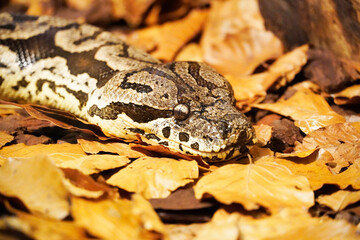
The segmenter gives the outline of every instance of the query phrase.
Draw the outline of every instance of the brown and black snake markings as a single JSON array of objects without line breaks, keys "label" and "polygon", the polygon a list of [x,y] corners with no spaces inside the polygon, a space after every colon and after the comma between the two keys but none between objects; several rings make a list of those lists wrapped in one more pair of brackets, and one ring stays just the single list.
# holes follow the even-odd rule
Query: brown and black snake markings
[{"label": "brown and black snake markings", "polygon": [[67,111],[91,123],[99,125],[106,134],[119,137],[131,141],[139,134],[146,143],[164,145],[172,150],[202,156],[208,161],[221,161],[237,156],[246,150],[246,146],[254,142],[254,130],[247,118],[234,107],[234,99],[231,86],[221,75],[204,63],[192,62],[175,62],[163,64],[149,55],[128,45],[112,34],[96,27],[53,17],[39,17],[1,13],[0,18],[0,97],[7,100],[35,103]]}]

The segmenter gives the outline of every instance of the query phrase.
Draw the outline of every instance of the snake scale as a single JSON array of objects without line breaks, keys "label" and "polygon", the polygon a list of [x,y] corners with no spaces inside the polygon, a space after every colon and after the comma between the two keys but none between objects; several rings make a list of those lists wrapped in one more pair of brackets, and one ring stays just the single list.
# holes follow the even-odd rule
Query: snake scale
[{"label": "snake scale", "polygon": [[92,26],[54,17],[44,16],[40,17],[16,14],[2,13],[0,17],[0,98],[7,100],[40,104],[69,112],[91,123],[98,125],[107,135],[119,137],[128,140],[135,140],[140,134],[142,141],[155,145],[163,145],[174,151],[203,156],[207,161],[220,161],[232,158],[244,152],[247,146],[254,142],[255,135],[253,127],[246,117],[235,108],[232,88],[225,78],[204,63],[186,61],[180,62],[162,63],[148,54],[129,46],[115,35]]}]

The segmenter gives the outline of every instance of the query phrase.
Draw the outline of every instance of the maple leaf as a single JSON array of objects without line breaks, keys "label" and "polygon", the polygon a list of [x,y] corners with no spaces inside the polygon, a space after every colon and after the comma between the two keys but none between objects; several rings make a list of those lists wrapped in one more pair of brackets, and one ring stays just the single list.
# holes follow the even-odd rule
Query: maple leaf
[{"label": "maple leaf", "polygon": [[314,93],[310,90],[306,88],[302,88],[296,92],[293,96],[286,100],[285,99],[281,99],[275,103],[271,104],[254,104],[254,107],[275,112],[282,115],[290,117],[295,120],[295,125],[299,127],[304,133],[308,133],[322,127],[337,123],[341,123],[345,122],[345,118],[333,111],[329,105],[323,97]]},{"label": "maple leaf", "polygon": [[182,186],[194,181],[194,179],[198,178],[198,167],[196,161],[178,160],[167,158],[144,157],[136,160],[110,177],[106,182],[111,185],[124,189],[130,192],[136,192],[148,199],[153,198],[165,198],[173,191]]},{"label": "maple leaf", "polygon": [[196,198],[200,199],[206,193],[211,195],[220,202],[227,204],[236,203],[240,203],[248,210],[258,209],[261,205],[267,208],[272,212],[276,212],[285,207],[296,207],[306,209],[314,204],[314,195],[310,188],[308,180],[304,177],[295,175],[285,166],[275,163],[268,162],[258,164],[257,162],[254,164],[245,165],[239,164],[231,164],[221,167],[213,172],[201,178],[196,185],[194,189]]}]

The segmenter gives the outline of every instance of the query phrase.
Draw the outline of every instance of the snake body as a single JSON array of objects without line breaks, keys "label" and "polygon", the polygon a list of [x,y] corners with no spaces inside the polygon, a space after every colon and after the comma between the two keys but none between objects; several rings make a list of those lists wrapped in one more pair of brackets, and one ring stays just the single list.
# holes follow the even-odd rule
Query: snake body
[{"label": "snake body", "polygon": [[231,86],[221,75],[204,63],[192,62],[173,62],[164,64],[147,54],[128,45],[113,34],[96,27],[54,17],[40,16],[40,17],[2,13],[0,17],[0,97],[8,100],[40,104],[67,111],[91,123],[99,125],[106,134],[129,140],[135,140],[139,134],[144,142],[163,145],[173,150],[202,156],[208,161],[220,161],[234,157],[243,152],[254,139],[254,129],[245,116],[234,107],[235,102]]}]

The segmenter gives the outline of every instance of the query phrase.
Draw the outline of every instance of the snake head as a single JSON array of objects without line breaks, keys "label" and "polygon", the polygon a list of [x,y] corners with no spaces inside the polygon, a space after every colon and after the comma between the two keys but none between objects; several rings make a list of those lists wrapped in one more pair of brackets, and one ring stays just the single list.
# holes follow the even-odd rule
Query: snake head
[{"label": "snake head", "polygon": [[122,71],[117,74],[100,89],[94,91],[91,98],[88,102],[87,110],[92,122],[96,122],[109,134],[117,136],[135,139],[139,133],[147,143],[164,145],[172,150],[204,157],[208,161],[220,161],[232,158],[244,152],[247,145],[253,144],[255,134],[252,125],[245,115],[236,109],[234,105],[235,101],[232,89],[226,79],[206,64],[194,62],[175,62],[167,64],[155,64],[129,71]]}]

